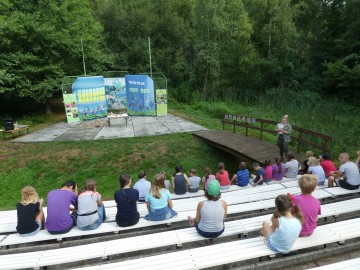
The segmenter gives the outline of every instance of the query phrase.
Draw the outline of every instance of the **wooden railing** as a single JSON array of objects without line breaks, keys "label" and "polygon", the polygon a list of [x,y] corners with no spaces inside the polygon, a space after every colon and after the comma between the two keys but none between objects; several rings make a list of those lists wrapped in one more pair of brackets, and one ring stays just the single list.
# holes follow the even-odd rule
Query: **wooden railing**
[{"label": "wooden railing", "polygon": [[[276,135],[276,124],[280,122],[276,121],[250,117],[226,114],[221,120],[223,124],[223,129],[225,129],[225,124],[233,125],[233,132],[236,133],[236,127],[245,127],[245,135],[248,136],[249,134],[249,129],[255,130],[260,132],[260,140],[263,140],[263,134],[264,132]],[[330,153],[329,144],[332,140],[332,137],[323,134],[299,127],[292,125],[291,140],[297,142],[297,152],[300,153],[301,148],[303,145],[307,145],[319,150],[320,150],[324,153]]]}]

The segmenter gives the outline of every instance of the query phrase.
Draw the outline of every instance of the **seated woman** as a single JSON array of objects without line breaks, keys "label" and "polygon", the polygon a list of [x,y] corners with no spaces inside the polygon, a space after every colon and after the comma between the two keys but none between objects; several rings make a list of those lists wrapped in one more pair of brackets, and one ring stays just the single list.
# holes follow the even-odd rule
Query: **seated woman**
[{"label": "seated woman", "polygon": [[115,191],[114,196],[115,201],[117,205],[116,223],[121,227],[125,227],[132,226],[138,223],[140,218],[140,214],[138,213],[137,206],[137,202],[139,198],[139,191],[130,187],[132,182],[131,177],[127,174],[122,174],[119,180],[121,189]]},{"label": "seated woman", "polygon": [[196,217],[194,218],[189,215],[188,219],[191,225],[191,226],[195,226],[198,233],[202,236],[206,238],[210,238],[210,244],[212,244],[212,239],[218,237],[223,233],[225,228],[224,223],[227,213],[227,205],[225,201],[219,200],[221,195],[220,190],[220,184],[217,180],[213,180],[209,182],[205,195],[207,200],[198,203]]},{"label": "seated woman", "polygon": [[165,179],[164,174],[159,173],[155,175],[153,184],[149,194],[146,195],[145,200],[149,213],[145,217],[146,220],[155,221],[159,221],[169,219],[177,215],[177,212],[174,211],[170,193],[165,187],[164,183]]},{"label": "seated woman", "polygon": [[77,225],[80,230],[93,230],[99,227],[106,218],[105,213],[105,209],[101,199],[101,195],[97,192],[96,187],[96,181],[91,179],[86,181],[82,190],[78,196],[78,208]]},{"label": "seated woman", "polygon": [[183,174],[183,170],[182,165],[178,164],[175,168],[175,172],[172,178],[172,184],[174,192],[177,195],[182,195],[186,193],[190,184],[189,178],[188,178],[186,174]]},{"label": "seated woman", "polygon": [[275,160],[275,164],[272,165],[273,169],[272,174],[272,179],[277,181],[281,181],[283,178],[285,174],[285,166],[281,161],[279,157],[276,157]]},{"label": "seated woman", "polygon": [[42,208],[43,203],[43,199],[39,199],[38,195],[35,189],[31,186],[25,186],[21,191],[22,195],[22,199],[16,206],[17,210],[17,214],[18,220],[16,229],[18,233],[22,236],[31,236],[37,234],[44,226],[44,216]]}]

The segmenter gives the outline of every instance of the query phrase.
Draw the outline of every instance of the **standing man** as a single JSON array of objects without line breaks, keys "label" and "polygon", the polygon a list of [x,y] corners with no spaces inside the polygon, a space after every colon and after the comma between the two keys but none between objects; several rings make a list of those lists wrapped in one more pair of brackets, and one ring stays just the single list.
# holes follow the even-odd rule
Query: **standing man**
[{"label": "standing man", "polygon": [[340,166],[339,170],[331,173],[328,179],[328,187],[334,187],[334,181],[336,185],[345,189],[352,190],[358,189],[360,185],[360,174],[357,165],[353,162],[349,161],[349,154],[347,153],[341,153],[339,156],[339,160],[342,165]]},{"label": "standing man", "polygon": [[284,161],[284,153],[287,160],[288,152],[288,145],[290,141],[290,134],[292,130],[292,128],[290,124],[288,122],[288,115],[284,115],[282,119],[282,122],[277,124],[276,131],[278,132],[276,137],[277,143],[278,147],[279,146],[281,161]]},{"label": "standing man", "polygon": [[77,194],[78,196],[77,184],[73,181],[68,181],[63,184],[61,189],[53,190],[48,193],[47,200],[47,211],[46,228],[50,234],[63,234],[68,232],[76,225],[77,215]]}]

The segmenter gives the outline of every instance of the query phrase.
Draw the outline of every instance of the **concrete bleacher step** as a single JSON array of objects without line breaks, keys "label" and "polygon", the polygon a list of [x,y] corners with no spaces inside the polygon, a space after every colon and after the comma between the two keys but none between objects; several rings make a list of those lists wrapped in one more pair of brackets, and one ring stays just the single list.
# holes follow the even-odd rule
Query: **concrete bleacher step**
[{"label": "concrete bleacher step", "polygon": [[[135,251],[140,251],[175,245],[180,246],[186,243],[195,242],[205,239],[199,235],[194,228],[188,228],[152,234],[126,238],[73,247],[49,250],[38,252],[30,252],[34,256],[29,256],[30,253],[26,253],[27,261],[18,261],[22,254],[16,254],[0,256],[0,260],[6,264],[3,267],[0,263],[0,269],[8,269],[9,265],[13,265],[20,268],[33,267],[39,267],[60,264],[68,263],[96,258],[100,258],[118,254],[123,254]],[[226,222],[224,232],[219,238],[230,236],[245,234],[254,231],[260,231],[263,221],[270,221],[271,215],[265,215],[263,216]],[[357,209],[352,209],[356,211],[360,209],[360,198],[324,205],[322,205],[322,214],[320,218],[331,216],[335,214],[340,214],[336,211],[330,209],[344,209],[344,214],[349,211],[345,209],[347,205],[357,205]],[[344,229],[347,228],[351,222],[343,222]],[[326,225],[330,231],[333,230],[333,227]],[[75,254],[84,254],[81,256],[71,256]],[[338,233],[334,230],[334,234]]]},{"label": "concrete bleacher step", "polygon": [[356,270],[360,269],[360,258],[355,258],[357,259],[353,259],[340,262],[323,266],[312,268],[307,269],[309,270]]},{"label": "concrete bleacher step", "polygon": [[[251,259],[259,258],[277,254],[268,248],[263,237],[258,237],[254,238],[241,240],[209,246],[185,250],[184,251],[168,253],[165,255],[158,255],[114,263],[103,264],[80,268],[84,270],[103,269],[138,269],[144,267],[147,269],[197,269],[208,268],[235,263]],[[360,225],[360,218],[338,222],[331,224],[320,226],[316,229],[312,236],[304,238],[298,238],[293,246],[292,251],[301,250],[324,245],[332,243],[343,242],[350,239],[354,239],[360,237],[360,230],[357,229]]]},{"label": "concrete bleacher step", "polygon": [[[140,219],[139,223],[133,226],[124,228],[118,227],[115,222],[105,223],[96,230],[88,231],[82,231],[76,228],[72,229],[69,233],[60,235],[51,235],[45,230],[40,231],[37,235],[25,238],[21,237],[17,234],[13,234],[7,235],[6,239],[0,240],[0,247],[5,246],[34,242],[56,240],[56,239],[60,240],[73,237],[89,235],[94,235],[115,232],[125,231],[153,226],[177,223],[178,222],[183,222],[187,220],[187,216],[195,216],[196,210],[197,202],[193,202],[194,203],[192,210],[181,212],[175,217],[169,220],[163,221],[147,221],[142,218]],[[267,200],[238,204],[228,205],[228,215],[239,214],[253,211],[266,210],[274,207],[274,202],[272,198]],[[317,190],[312,194],[319,199],[329,197],[333,195],[324,190]],[[16,223],[11,224],[0,224],[0,230],[7,230],[6,232],[15,232]],[[288,189],[282,189],[282,193],[281,193],[274,189],[273,199],[279,193],[281,194],[287,193]],[[115,220],[116,210],[112,213],[108,214],[110,220]],[[348,209],[356,209],[356,206],[352,205],[348,205]]]}]

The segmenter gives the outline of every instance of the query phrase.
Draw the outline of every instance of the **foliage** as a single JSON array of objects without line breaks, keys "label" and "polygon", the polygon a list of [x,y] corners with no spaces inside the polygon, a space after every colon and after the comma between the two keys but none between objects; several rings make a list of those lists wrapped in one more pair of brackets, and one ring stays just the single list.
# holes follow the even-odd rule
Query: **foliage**
[{"label": "foliage", "polygon": [[36,101],[43,102],[47,100],[60,90],[61,81],[64,75],[81,74],[83,70],[80,40],[83,39],[88,72],[99,72],[109,61],[109,57],[103,52],[101,35],[102,25],[94,18],[91,1],[72,1],[68,0],[62,1],[28,1],[18,0],[8,1],[2,0],[0,4],[1,11],[0,16],[0,93],[11,96],[30,97]]}]

